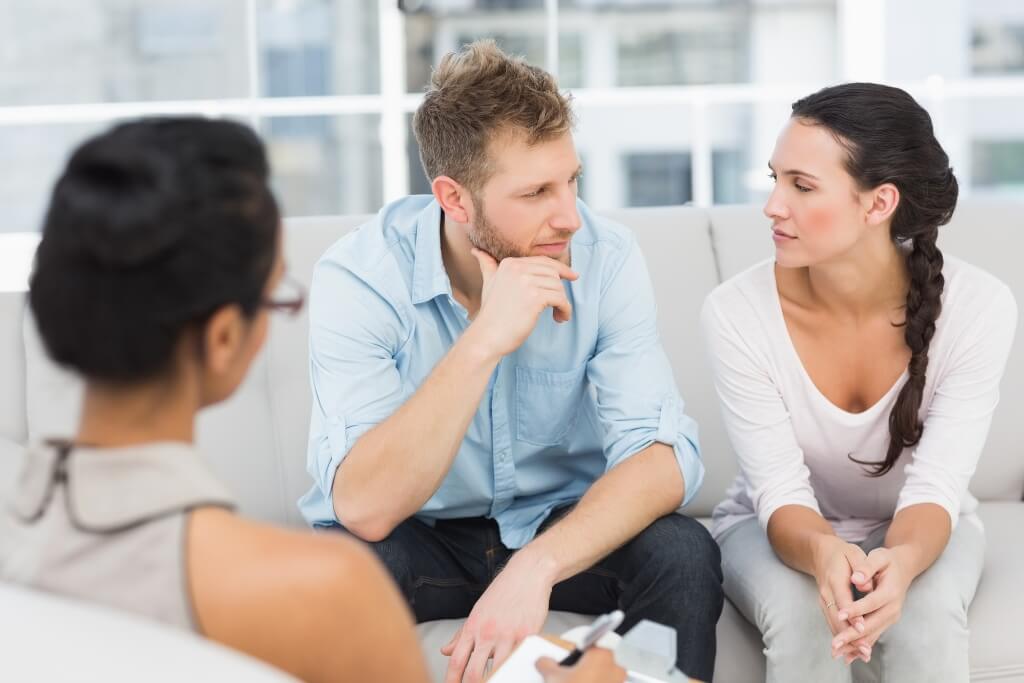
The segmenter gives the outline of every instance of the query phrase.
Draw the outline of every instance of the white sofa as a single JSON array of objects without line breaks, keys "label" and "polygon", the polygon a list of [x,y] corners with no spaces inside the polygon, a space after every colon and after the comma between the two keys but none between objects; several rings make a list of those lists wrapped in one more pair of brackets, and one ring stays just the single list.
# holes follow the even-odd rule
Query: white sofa
[{"label": "white sofa", "polygon": [[[736,472],[735,460],[726,437],[697,329],[698,314],[703,298],[716,284],[772,253],[767,221],[755,206],[700,208],[679,207],[628,209],[607,213],[635,230],[646,256],[658,297],[660,330],[689,414],[698,420],[708,479],[688,513],[706,519]],[[310,400],[308,384],[306,318],[274,320],[268,344],[243,386],[231,400],[201,416],[197,437],[215,469],[239,496],[244,514],[294,527],[303,524],[294,502],[310,485],[305,459]],[[1024,425],[1015,415],[1024,405],[1024,355],[1017,348],[1011,356],[1003,388],[1003,399],[971,489],[982,502],[980,513],[988,530],[986,569],[970,613],[972,681],[1024,681],[1024,651],[1018,625],[1024,618],[1024,592],[1019,589],[1024,573]],[[79,398],[75,380],[52,366],[42,353],[31,324],[24,324],[24,294],[0,294],[0,493],[9,483],[17,449],[45,435],[68,433],[74,423]],[[1017,233],[1024,203],[973,203],[964,201],[951,225],[942,229],[941,244],[947,251],[993,272],[1012,287],[1019,301],[1024,302],[1024,273],[1016,247],[1024,243]],[[760,635],[727,603],[718,627],[718,654],[715,679],[721,683],[745,683],[764,679],[764,660]],[[328,246],[365,219],[356,216],[289,220],[285,242],[289,267],[293,275],[308,284],[314,262]],[[436,622],[420,626],[422,641],[439,680],[445,663],[437,651],[457,626],[457,622]],[[558,632],[585,621],[581,616],[553,613],[547,630]],[[0,621],[24,618],[8,614],[0,603]]]}]

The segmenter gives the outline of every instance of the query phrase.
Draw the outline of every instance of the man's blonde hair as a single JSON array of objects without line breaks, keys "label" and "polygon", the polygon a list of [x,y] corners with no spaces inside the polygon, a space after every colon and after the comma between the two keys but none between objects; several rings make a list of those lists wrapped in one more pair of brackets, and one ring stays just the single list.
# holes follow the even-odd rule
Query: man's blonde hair
[{"label": "man's blonde hair", "polygon": [[509,56],[499,49],[493,40],[479,40],[463,47],[459,52],[447,53],[433,73],[424,100],[416,112],[413,122],[416,139],[419,144],[421,161],[428,179],[446,175],[475,192],[482,186],[494,171],[487,154],[488,144],[500,134],[522,135],[529,146],[553,139],[571,130],[575,122],[570,103],[572,98],[559,92],[556,81],[550,74],[518,57]]}]

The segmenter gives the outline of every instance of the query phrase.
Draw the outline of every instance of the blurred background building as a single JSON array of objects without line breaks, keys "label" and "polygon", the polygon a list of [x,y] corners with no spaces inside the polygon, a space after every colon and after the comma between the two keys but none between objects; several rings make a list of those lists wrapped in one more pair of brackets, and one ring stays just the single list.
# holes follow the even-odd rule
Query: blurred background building
[{"label": "blurred background building", "polygon": [[851,80],[883,81],[907,88],[928,108],[961,180],[964,195],[1024,195],[1024,1],[1001,0],[0,0],[0,233],[36,232],[56,173],[78,141],[119,119],[146,114],[191,112],[244,119],[262,132],[271,150],[277,189],[288,215],[370,212],[403,193],[429,191],[411,132],[411,118],[434,63],[446,52],[479,37],[493,37],[502,47],[552,71],[576,99],[579,123],[576,139],[585,170],[580,194],[594,207],[761,202],[769,189],[766,162],[793,100],[827,84]]}]

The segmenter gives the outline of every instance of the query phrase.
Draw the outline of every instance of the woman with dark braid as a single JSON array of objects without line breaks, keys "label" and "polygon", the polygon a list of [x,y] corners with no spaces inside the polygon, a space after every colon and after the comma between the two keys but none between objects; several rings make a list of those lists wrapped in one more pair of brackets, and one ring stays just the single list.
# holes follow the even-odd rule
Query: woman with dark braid
[{"label": "woman with dark braid", "polygon": [[852,681],[870,666],[883,681],[969,680],[967,612],[982,570],[985,538],[968,485],[986,438],[1016,324],[1016,304],[1008,288],[990,274],[942,254],[936,244],[938,228],[949,221],[957,201],[958,185],[926,111],[901,89],[864,83],[829,87],[796,102],[768,165],[776,184],[766,206],[777,255],[717,287],[704,304],[702,324],[729,435],[742,471],[714,515],[714,533],[722,549],[726,594],[764,636],[768,681]]}]

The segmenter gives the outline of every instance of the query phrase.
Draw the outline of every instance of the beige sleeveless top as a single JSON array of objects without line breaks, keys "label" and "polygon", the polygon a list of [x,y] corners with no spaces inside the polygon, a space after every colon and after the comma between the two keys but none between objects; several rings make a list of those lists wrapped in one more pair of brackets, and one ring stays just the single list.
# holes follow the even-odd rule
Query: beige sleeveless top
[{"label": "beige sleeveless top", "polygon": [[140,614],[184,629],[199,631],[192,608],[186,568],[186,526],[189,510],[204,506],[235,507],[229,493],[215,478],[191,444],[169,442],[118,448],[93,448],[54,442],[29,451],[9,514],[12,536],[9,551],[0,568],[0,577],[19,584]]}]

